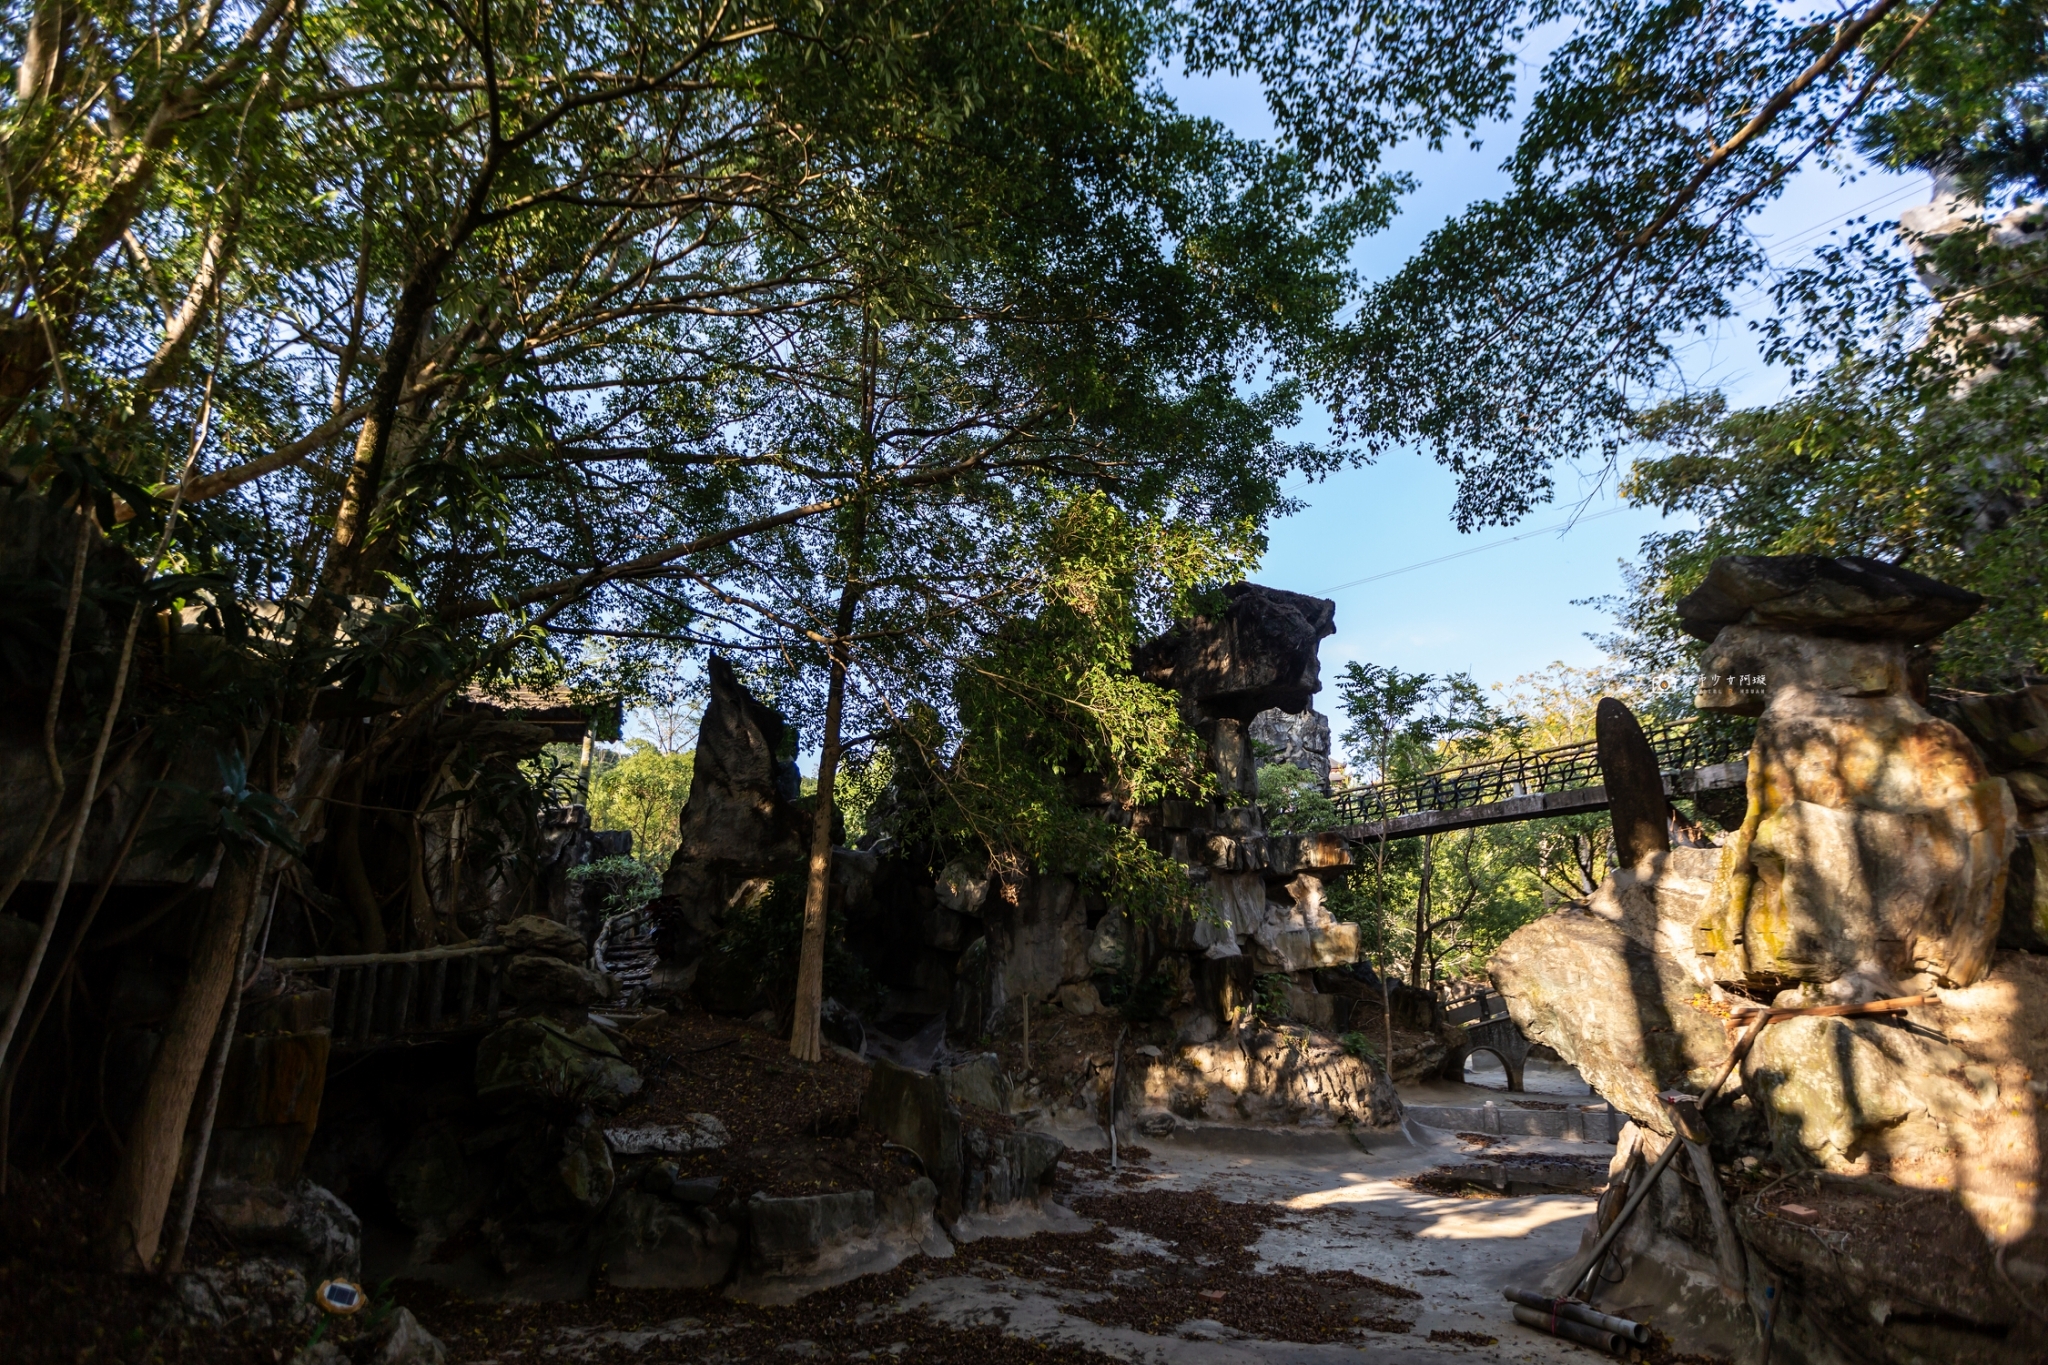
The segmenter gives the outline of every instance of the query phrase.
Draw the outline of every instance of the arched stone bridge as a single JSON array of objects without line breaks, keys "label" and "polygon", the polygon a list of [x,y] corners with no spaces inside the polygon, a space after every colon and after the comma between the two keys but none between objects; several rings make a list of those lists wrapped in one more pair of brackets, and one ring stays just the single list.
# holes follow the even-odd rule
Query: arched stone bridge
[{"label": "arched stone bridge", "polygon": [[1448,1080],[1462,1080],[1467,1059],[1476,1052],[1487,1052],[1499,1059],[1506,1073],[1509,1091],[1519,1093],[1524,1091],[1524,1069],[1531,1045],[1509,1015],[1503,998],[1497,992],[1486,991],[1450,1009],[1446,1015],[1447,1021],[1461,1029],[1462,1041],[1446,1056],[1439,1075]]}]

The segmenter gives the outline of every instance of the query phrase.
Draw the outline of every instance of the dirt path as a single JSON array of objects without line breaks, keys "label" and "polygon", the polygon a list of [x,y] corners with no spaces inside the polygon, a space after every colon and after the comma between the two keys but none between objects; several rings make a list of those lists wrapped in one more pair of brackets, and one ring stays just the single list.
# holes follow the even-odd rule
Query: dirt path
[{"label": "dirt path", "polygon": [[[1506,1283],[1529,1283],[1576,1247],[1588,1196],[1450,1197],[1418,1191],[1402,1181],[1473,1156],[1454,1135],[1421,1130],[1353,1141],[1341,1134],[1197,1132],[1159,1141],[1115,1174],[1098,1153],[1073,1153],[1063,1207],[1031,1237],[981,1237],[942,1259],[923,1258],[780,1309],[738,1304],[706,1295],[605,1290],[584,1302],[514,1305],[408,1299],[448,1345],[450,1365],[552,1361],[600,1362],[886,1360],[995,1365],[1011,1361],[1132,1362],[1136,1365],[1289,1365],[1293,1362],[1471,1360],[1557,1363],[1587,1356],[1513,1324],[1499,1290]],[[1488,1147],[1488,1157],[1519,1151],[1589,1156],[1605,1150],[1525,1138]]]},{"label": "dirt path", "polygon": [[[1104,1326],[1060,1310],[1060,1293],[1020,1275],[1004,1283],[938,1272],[905,1301],[956,1325],[995,1323],[1037,1339],[1075,1344],[1132,1362],[1208,1365],[1355,1360],[1392,1362],[1456,1357],[1535,1362],[1585,1360],[1588,1353],[1515,1326],[1499,1290],[1508,1283],[1529,1284],[1576,1248],[1592,1198],[1574,1195],[1458,1199],[1419,1192],[1400,1181],[1472,1157],[1471,1149],[1450,1134],[1421,1130],[1414,1135],[1443,1144],[1425,1147],[1395,1134],[1368,1137],[1361,1148],[1339,1137],[1259,1143],[1265,1151],[1233,1151],[1229,1134],[1195,1144],[1171,1140],[1153,1141],[1132,1193],[1209,1190],[1225,1200],[1269,1206],[1283,1216],[1252,1245],[1262,1271],[1345,1272],[1408,1289],[1421,1297],[1388,1306],[1410,1324],[1406,1332],[1365,1331],[1354,1345],[1265,1339],[1212,1320],[1190,1319],[1164,1334]],[[1526,1138],[1490,1147],[1486,1155],[1549,1152],[1580,1156],[1606,1150]]]}]

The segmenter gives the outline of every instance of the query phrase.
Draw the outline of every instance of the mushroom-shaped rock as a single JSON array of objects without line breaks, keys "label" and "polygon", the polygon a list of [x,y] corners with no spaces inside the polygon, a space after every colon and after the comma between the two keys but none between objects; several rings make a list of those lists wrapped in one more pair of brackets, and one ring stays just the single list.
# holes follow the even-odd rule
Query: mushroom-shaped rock
[{"label": "mushroom-shaped rock", "polygon": [[1726,556],[1716,560],[1704,582],[1677,605],[1682,624],[1694,637],[1710,641],[1727,626],[1740,625],[1853,639],[1896,639],[1912,643],[1932,639],[1976,612],[1985,602],[1981,596],[1879,560],[1806,554],[1785,556]]},{"label": "mushroom-shaped rock", "polygon": [[1135,669],[1146,681],[1181,691],[1203,716],[1248,722],[1271,707],[1292,714],[1303,712],[1320,686],[1317,646],[1321,639],[1334,633],[1335,604],[1330,600],[1240,582],[1224,589],[1229,604],[1219,614],[1193,617],[1135,651]]}]

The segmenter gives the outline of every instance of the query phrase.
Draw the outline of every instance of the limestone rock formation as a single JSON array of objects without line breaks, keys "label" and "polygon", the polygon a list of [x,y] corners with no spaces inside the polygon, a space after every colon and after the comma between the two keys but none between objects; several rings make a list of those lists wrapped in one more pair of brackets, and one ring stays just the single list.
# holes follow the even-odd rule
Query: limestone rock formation
[{"label": "limestone rock formation", "polygon": [[1566,908],[1527,925],[1499,946],[1488,967],[1517,1025],[1531,1041],[1549,1045],[1580,1071],[1595,1091],[1646,1127],[1668,1134],[1671,1122],[1656,1095],[1674,1089],[1698,1094],[1727,1055],[1725,1032],[1693,953],[1692,929],[1714,889],[1722,854],[1718,849],[1679,849],[1650,857],[1637,870],[1619,869],[1604,881],[1583,909]]},{"label": "limestone rock formation", "polygon": [[285,1187],[237,1182],[211,1183],[204,1192],[203,1203],[208,1219],[239,1246],[253,1248],[274,1259],[295,1265],[312,1284],[336,1276],[353,1279],[359,1275],[361,1224],[354,1211],[329,1191],[307,1180]]},{"label": "limestone rock formation", "polygon": [[616,1045],[593,1025],[568,1026],[543,1017],[513,1019],[485,1037],[478,1045],[475,1072],[477,1098],[496,1104],[558,1105],[572,1100],[602,1109],[615,1109],[642,1087],[638,1073],[623,1060]]},{"label": "limestone rock formation", "polygon": [[1303,711],[1319,687],[1318,642],[1335,631],[1333,601],[1239,582],[1223,589],[1228,602],[1221,613],[1180,623],[1171,632],[1138,648],[1134,661],[1137,673],[1148,682],[1180,691],[1205,719],[1226,718],[1236,723],[1236,733],[1261,712],[1274,708],[1293,714]]},{"label": "limestone rock formation", "polygon": [[[860,1122],[915,1153],[933,1182],[937,1213],[950,1224],[963,1217],[998,1216],[1017,1203],[1036,1203],[1065,1146],[1049,1134],[1016,1129],[993,1134],[962,1115],[948,1068],[925,1074],[878,1059],[860,1107]],[[973,1078],[965,1078],[960,1089],[981,1098]]]},{"label": "limestone rock formation", "polygon": [[608,1282],[625,1288],[702,1289],[722,1284],[731,1274],[739,1249],[739,1229],[708,1208],[677,1202],[643,1190],[623,1190],[609,1209],[602,1250]]},{"label": "limestone rock formation", "polygon": [[[1801,1181],[1796,1216],[1738,1200],[1732,1219],[1740,1250],[1721,1246],[1699,1185],[1669,1171],[1620,1245],[1624,1280],[1609,1301],[1655,1306],[1674,1332],[1730,1354],[1749,1350],[1766,1283],[1782,1289],[1778,1360],[1807,1362],[2013,1361],[2026,1315],[2013,1288],[1985,1290],[1984,1270],[2048,1233],[2048,1203],[2041,1198],[2041,1089],[2048,1074],[2048,958],[1997,948],[2020,809],[1978,742],[1916,700],[1916,646],[1976,608],[1974,597],[1883,564],[1804,557],[1724,559],[1681,609],[1705,650],[1698,706],[1761,715],[1750,758],[1746,818],[1720,850],[1674,849],[1613,873],[1584,909],[1560,911],[1516,932],[1495,955],[1490,970],[1527,1037],[1552,1046],[1636,1124],[1614,1172],[1619,1189],[1674,1131],[1662,1092],[1700,1093],[1728,1056],[1731,1013],[1761,1000],[1789,1010],[1924,994],[1934,999],[1900,1017],[1805,1015],[1770,1023],[1747,1054],[1734,1095],[1706,1112],[1714,1156],[1768,1160]],[[1916,1269],[1885,1243],[1911,1224],[1929,1250]],[[1820,1239],[1787,1222],[1825,1220]]]},{"label": "limestone rock formation", "polygon": [[[1311,707],[1293,715],[1276,707],[1261,711],[1250,722],[1247,732],[1254,746],[1255,767],[1283,764],[1300,768],[1315,776],[1322,791],[1327,794],[1330,789],[1332,740],[1329,718]],[[1263,755],[1258,752],[1260,745],[1269,752]]]},{"label": "limestone rock formation", "polygon": [[779,1198],[756,1194],[744,1210],[749,1225],[741,1274],[729,1292],[733,1297],[752,1302],[778,1304],[791,1302],[804,1293],[889,1269],[916,1253],[949,1257],[953,1246],[932,1219],[938,1193],[932,1181],[921,1177],[888,1191],[863,1190]]},{"label": "limestone rock formation", "polygon": [[2000,945],[2039,953],[2048,952],[2048,685],[2036,684],[2002,694],[1948,693],[1934,698],[1930,708],[1957,725],[1973,742],[1993,772],[2004,778],[2014,797],[2019,823],[2017,843],[2009,867]]},{"label": "limestone rock formation", "polygon": [[589,948],[581,936],[566,924],[536,915],[525,915],[513,919],[502,926],[499,932],[501,941],[515,953],[537,953],[572,963],[581,963],[588,960]]},{"label": "limestone rock formation", "polygon": [[[1701,709],[1761,710],[1751,761],[1747,818],[1728,844],[1726,870],[1700,923],[1699,951],[1712,955],[1711,976],[1728,986],[1755,993],[1802,985],[1827,988],[1843,998],[1897,994],[1898,981],[1924,970],[1947,984],[1966,985],[1982,976],[1997,938],[2018,816],[2007,783],[1993,776],[1962,731],[1932,715],[1913,698],[1908,645],[1975,609],[1976,597],[1871,561],[1826,561],[1798,556],[1725,559],[1680,609],[1696,631],[1728,617],[1702,658]],[[1728,678],[1761,678],[1761,684],[1729,685]]]},{"label": "limestone rock formation", "polygon": [[522,953],[513,957],[505,968],[506,981],[512,996],[522,1003],[570,1006],[586,1006],[610,999],[614,991],[612,979],[606,975],[558,958],[537,953]]},{"label": "limestone rock formation", "polygon": [[749,883],[798,866],[806,854],[809,822],[797,805],[801,784],[794,760],[794,734],[781,716],[746,690],[724,659],[714,655],[708,668],[709,700],[701,723],[689,795],[680,818],[680,842],[663,879],[661,896],[650,907],[662,956],[679,961],[691,957],[704,938],[716,931],[722,915],[735,896],[748,893]]},{"label": "limestone rock formation", "polygon": [[1400,1102],[1385,1074],[1349,1054],[1333,1038],[1254,1028],[1224,1041],[1186,1045],[1155,1057],[1141,1053],[1128,1058],[1125,1103],[1133,1121],[1142,1125],[1149,1115],[1167,1114],[1188,1122],[1248,1122],[1324,1128],[1350,1123],[1382,1128],[1400,1120]]},{"label": "limestone rock formation", "polygon": [[1983,605],[1983,597],[1884,562],[1864,557],[1784,556],[1726,556],[1714,562],[1704,583],[1677,604],[1683,626],[1698,639],[1712,641],[1730,625],[1852,640],[1897,640],[1914,643],[1930,640],[1972,615]]}]

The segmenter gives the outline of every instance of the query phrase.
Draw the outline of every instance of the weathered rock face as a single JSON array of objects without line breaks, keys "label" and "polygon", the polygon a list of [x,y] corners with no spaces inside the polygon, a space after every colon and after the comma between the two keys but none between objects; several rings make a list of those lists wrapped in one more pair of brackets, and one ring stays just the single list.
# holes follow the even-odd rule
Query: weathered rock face
[{"label": "weathered rock face", "polygon": [[1284,764],[1300,768],[1314,775],[1325,794],[1329,791],[1331,764],[1331,734],[1329,718],[1311,707],[1295,715],[1274,707],[1254,716],[1246,731],[1254,746],[1264,746],[1271,753],[1260,758],[1255,747],[1255,765]]},{"label": "weathered rock face", "polygon": [[1649,855],[1669,851],[1667,813],[1669,808],[1655,752],[1627,705],[1612,697],[1600,700],[1596,713],[1596,747],[1611,816],[1615,866],[1633,868]]},{"label": "weathered rock face", "polygon": [[1923,641],[1932,639],[1981,609],[1982,597],[1898,567],[1865,557],[1783,556],[1726,556],[1714,562],[1704,583],[1677,605],[1683,625],[1694,637],[1712,642],[1726,627],[1741,625],[1841,639]]},{"label": "weathered rock face", "polygon": [[1218,1042],[1186,1045],[1156,1057],[1141,1053],[1126,1058],[1125,1111],[1141,1126],[1149,1116],[1168,1115],[1190,1122],[1243,1122],[1321,1127],[1354,1124],[1380,1128],[1399,1122],[1401,1103],[1384,1074],[1364,1064],[1327,1037],[1269,1030],[1251,1030]]},{"label": "weathered rock face", "polygon": [[208,1217],[239,1246],[254,1248],[273,1259],[294,1265],[314,1284],[331,1277],[357,1278],[360,1268],[360,1222],[353,1210],[327,1190],[306,1180],[287,1188],[228,1181],[207,1187],[203,1200]]},{"label": "weathered rock face", "polygon": [[621,1190],[608,1212],[601,1252],[611,1284],[631,1288],[706,1289],[723,1283],[731,1274],[739,1251],[739,1229],[705,1206],[669,1198],[645,1189]]},{"label": "weathered rock face", "polygon": [[890,1269],[914,1253],[949,1256],[953,1247],[932,1220],[937,1193],[933,1181],[919,1177],[896,1189],[879,1192],[868,1190],[783,1198],[756,1195],[745,1209],[749,1227],[742,1275],[730,1291],[734,1298],[763,1303],[786,1303],[811,1290]]},{"label": "weathered rock face", "polygon": [[1334,602],[1240,582],[1224,589],[1229,605],[1216,617],[1197,617],[1138,649],[1134,661],[1137,673],[1148,682],[1180,691],[1204,718],[1224,718],[1236,723],[1235,735],[1241,742],[1244,724],[1263,711],[1276,708],[1289,713],[1302,712],[1320,687],[1317,642],[1334,632]]},{"label": "weathered rock face", "polygon": [[1580,1071],[1595,1091],[1646,1127],[1668,1134],[1670,1118],[1655,1097],[1664,1090],[1700,1091],[1727,1056],[1726,1036],[1692,952],[1691,930],[1712,891],[1722,855],[1717,849],[1680,849],[1648,858],[1639,871],[1618,871],[1603,882],[1584,909],[1564,909],[1524,927],[1500,946],[1488,967],[1517,1025],[1531,1041],[1549,1045]]},{"label": "weathered rock face", "polygon": [[1638,1166],[1673,1130],[1659,1091],[1699,1092],[1727,1059],[1729,1008],[1762,999],[1788,1009],[1926,993],[1935,999],[1901,1017],[1805,1015],[1771,1022],[1745,1058],[1739,1093],[1706,1113],[1717,1157],[1767,1157],[1801,1176],[1796,1214],[1736,1201],[1747,1284],[1734,1284],[1699,1188],[1669,1173],[1621,1243],[1628,1280],[1612,1300],[1651,1305],[1714,1350],[1745,1351],[1765,1283],[1785,1289],[1779,1359],[1816,1362],[2017,1361],[2024,1312],[2011,1292],[1984,1292],[1993,1252],[2048,1236],[2048,1204],[2042,1201],[2041,1079],[2048,1074],[2048,958],[1997,948],[2019,808],[1969,737],[1916,701],[1911,646],[1975,610],[1973,597],[1880,564],[1805,559],[1724,561],[1682,609],[1695,633],[1709,638],[1698,705],[1760,714],[1744,822],[1719,852],[1678,849],[1612,875],[1585,910],[1554,914],[1512,935],[1490,966],[1527,1036],[1553,1046],[1639,1126]]},{"label": "weathered rock face", "polygon": [[615,984],[606,974],[538,953],[521,953],[512,958],[505,968],[506,982],[512,996],[522,1003],[573,1006],[585,1006],[611,999]]},{"label": "weathered rock face", "polygon": [[2005,911],[2001,928],[2001,946],[2048,954],[2048,685],[2038,684],[2001,694],[1950,693],[1934,699],[1931,707],[1966,733],[1995,773],[2004,778],[2015,799],[2019,824],[2018,837],[2008,872]]},{"label": "weathered rock face", "polygon": [[950,1225],[962,1217],[1002,1214],[1011,1204],[1036,1203],[1065,1146],[1049,1134],[1020,1130],[994,1135],[963,1119],[955,1098],[966,1098],[968,1103],[1004,1096],[982,1094],[987,1085],[975,1076],[962,1077],[957,1086],[947,1068],[934,1073],[916,1072],[884,1060],[876,1062],[860,1111],[861,1122],[917,1154],[933,1185],[937,1211]]},{"label": "weathered rock face", "polygon": [[[2018,818],[2010,792],[1956,727],[1931,715],[1911,698],[1904,641],[1838,642],[1735,624],[1718,635],[1702,666],[1710,679],[1735,669],[1761,669],[1764,706],[1752,756],[1747,816],[1727,847],[1726,871],[1700,924],[1699,951],[1712,956],[1712,977],[1748,992],[1848,981],[1842,992],[1876,998],[1916,971],[1962,986],[1982,976],[1996,941]],[[1697,700],[1702,709],[1730,708],[1724,688],[1704,686]]]},{"label": "weathered rock face", "polygon": [[525,915],[513,919],[500,928],[500,940],[515,953],[535,953],[576,964],[586,962],[590,955],[589,946],[580,935],[566,924],[535,915]]},{"label": "weathered rock face", "polygon": [[475,1074],[477,1098],[496,1104],[526,1104],[545,1108],[584,1103],[600,1109],[615,1109],[642,1086],[638,1073],[622,1059],[618,1049],[595,1025],[568,1026],[543,1017],[511,1020],[483,1039],[478,1046]]},{"label": "weathered rock face", "polygon": [[701,724],[689,797],[681,814],[680,843],[663,880],[662,897],[653,906],[661,952],[672,959],[691,954],[702,938],[714,932],[728,903],[749,880],[769,876],[800,864],[807,848],[808,823],[796,806],[801,786],[791,749],[795,738],[783,718],[746,691],[723,658],[713,656],[709,668],[710,696]]}]

